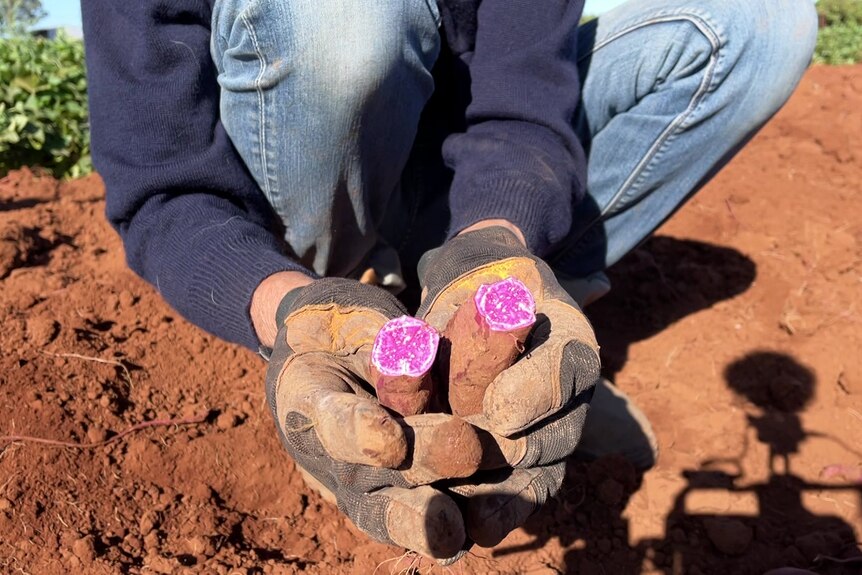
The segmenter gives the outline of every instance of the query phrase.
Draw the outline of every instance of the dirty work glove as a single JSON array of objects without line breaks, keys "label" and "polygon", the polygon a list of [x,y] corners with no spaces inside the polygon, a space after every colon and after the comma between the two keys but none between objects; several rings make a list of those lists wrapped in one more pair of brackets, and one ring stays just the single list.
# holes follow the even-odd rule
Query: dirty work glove
[{"label": "dirty work glove", "polygon": [[[452,499],[428,484],[443,478],[462,477],[475,473],[479,463],[479,441],[472,427],[459,418],[444,414],[429,414],[400,418],[379,404],[368,381],[369,357],[375,335],[387,320],[407,313],[395,297],[382,289],[346,279],[324,278],[289,293],[279,307],[277,318],[279,329],[266,377],[267,399],[284,445],[311,484],[332,500],[363,531],[379,541],[402,546],[443,562],[458,555],[466,539],[462,515]],[[458,456],[452,457],[473,441],[476,457],[470,469],[457,471]]]},{"label": "dirty work glove", "polygon": [[[514,276],[529,288],[536,302],[536,322],[524,344],[525,349],[511,366],[498,375],[485,391],[481,413],[465,418],[483,430],[483,469],[500,468],[498,472],[476,476],[452,489],[467,499],[466,526],[468,536],[480,546],[492,546],[521,524],[559,490],[565,473],[565,458],[573,452],[578,443],[592,394],[600,373],[598,346],[591,326],[577,304],[560,286],[548,265],[530,253],[511,232],[501,227],[491,227],[460,235],[424,255],[419,266],[419,277],[423,287],[423,296],[417,315],[442,333],[460,305],[473,296],[479,286]],[[452,348],[470,342],[449,341]]]}]

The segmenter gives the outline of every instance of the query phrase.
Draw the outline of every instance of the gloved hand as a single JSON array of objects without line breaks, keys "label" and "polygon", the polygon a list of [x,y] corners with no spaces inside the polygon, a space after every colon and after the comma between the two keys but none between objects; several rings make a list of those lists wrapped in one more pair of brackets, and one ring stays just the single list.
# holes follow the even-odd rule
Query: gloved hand
[{"label": "gloved hand", "polygon": [[401,418],[379,405],[369,381],[369,355],[376,334],[387,320],[407,313],[396,298],[383,289],[344,279],[326,278],[290,292],[279,307],[277,321],[279,329],[266,377],[267,398],[284,445],[311,483],[336,502],[338,506],[360,529],[379,541],[402,546],[443,562],[456,557],[466,541],[462,515],[451,497],[428,485],[438,479],[471,476],[479,466],[481,448],[475,430],[460,418],[444,414],[428,414]]},{"label": "gloved hand", "polygon": [[[513,365],[497,376],[485,391],[481,413],[466,419],[483,430],[483,468],[500,468],[497,472],[461,482],[451,489],[466,498],[466,528],[468,536],[480,546],[494,546],[559,491],[565,472],[564,458],[573,452],[578,443],[594,387],[600,375],[598,347],[592,328],[577,304],[560,286],[548,265],[530,253],[511,232],[501,227],[491,227],[458,235],[440,247],[425,254],[419,264],[419,276],[424,290],[417,315],[442,333],[460,305],[472,297],[480,285],[515,276],[528,287],[536,300],[536,322],[525,344],[525,349]],[[470,342],[445,342],[453,348]]]}]

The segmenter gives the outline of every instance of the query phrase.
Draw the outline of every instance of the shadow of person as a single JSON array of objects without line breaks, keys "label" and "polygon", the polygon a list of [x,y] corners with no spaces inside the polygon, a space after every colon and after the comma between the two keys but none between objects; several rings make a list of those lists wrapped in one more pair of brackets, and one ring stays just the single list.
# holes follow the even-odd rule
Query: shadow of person
[{"label": "shadow of person", "polygon": [[620,456],[610,456],[591,462],[567,461],[566,475],[561,492],[538,513],[529,519],[522,529],[535,538],[527,544],[498,546],[490,553],[493,558],[500,559],[513,554],[541,549],[554,539],[565,549],[564,556],[548,564],[550,569],[563,573],[576,573],[580,575],[624,574],[640,574],[644,550],[628,545],[629,524],[623,513],[630,498],[641,486],[642,476],[630,463]]},{"label": "shadow of person", "polygon": [[[610,272],[615,290],[587,310],[602,346],[603,366],[606,375],[613,375],[623,366],[631,344],[654,335],[681,318],[745,291],[757,275],[754,262],[735,250],[700,242],[659,236],[651,238],[642,246],[628,255]],[[629,544],[629,524],[623,513],[629,499],[640,487],[643,476],[623,457],[608,457],[589,463],[569,460],[562,493],[524,526],[525,531],[536,538],[527,544],[497,547],[492,553],[492,557],[501,557],[524,551],[541,549],[554,538],[566,549],[563,559],[555,568],[564,572],[588,574],[593,573],[638,574],[642,572],[646,553],[659,565],[664,560],[662,552],[645,546]],[[611,406],[616,400],[614,395],[604,402]]]},{"label": "shadow of person", "polygon": [[525,524],[524,530],[535,538],[526,544],[497,546],[491,553],[492,559],[543,548],[555,539],[564,550],[562,559],[548,562],[549,568],[561,573],[635,575],[640,573],[702,575],[718,573],[762,575],[772,569],[794,567],[822,575],[862,574],[862,557],[853,528],[841,516],[813,513],[805,506],[803,495],[831,498],[862,510],[862,485],[811,481],[793,473],[793,462],[803,441],[817,434],[804,429],[799,414],[813,399],[816,380],[813,371],[786,354],[756,350],[726,367],[725,376],[729,387],[749,402],[749,424],[755,432],[756,441],[768,450],[768,478],[762,482],[749,480],[745,470],[755,457],[746,443],[738,455],[721,454],[703,461],[697,469],[683,470],[684,485],[665,520],[665,537],[630,542],[630,519],[623,513],[631,496],[641,487],[642,477],[624,458],[612,457],[588,463],[569,461],[562,491],[552,502]]},{"label": "shadow of person", "polygon": [[[666,533],[686,533],[686,538],[642,542],[645,548],[661,548],[666,559],[663,573],[727,573],[760,575],[771,569],[782,567],[804,568],[832,575],[862,572],[862,556],[852,527],[839,516],[813,514],[803,503],[803,495],[831,492],[833,497],[844,497],[851,491],[858,502],[862,500],[862,486],[811,482],[792,473],[793,459],[802,441],[813,435],[805,430],[798,415],[813,398],[816,381],[813,371],[787,355],[769,351],[755,351],[729,365],[724,374],[730,388],[750,402],[750,409],[760,412],[748,417],[749,425],[755,430],[757,441],[768,448],[768,479],[760,483],[747,481],[745,471],[746,460],[751,460],[747,444],[740,455],[729,457],[723,455],[703,461],[700,469],[683,471],[687,485],[678,496],[666,522]],[[719,499],[728,503],[729,512],[711,513],[696,501],[706,494],[711,502]]]},{"label": "shadow of person", "polygon": [[760,414],[747,416],[749,425],[756,430],[758,440],[769,447],[769,468],[771,473],[777,473],[776,459],[780,459],[785,474],[789,474],[790,456],[797,453],[800,443],[807,437],[797,413],[803,410],[813,396],[815,378],[812,372],[788,356],[779,353],[765,351],[753,353],[729,365],[724,372],[728,387],[762,410]]},{"label": "shadow of person", "polygon": [[751,259],[734,249],[692,240],[685,240],[664,236],[655,236],[630,253],[608,271],[613,287],[609,294],[585,310],[592,323],[601,346],[603,373],[612,381],[627,361],[629,347],[634,343],[655,335],[686,316],[738,295],[748,289],[756,278],[756,265]]}]

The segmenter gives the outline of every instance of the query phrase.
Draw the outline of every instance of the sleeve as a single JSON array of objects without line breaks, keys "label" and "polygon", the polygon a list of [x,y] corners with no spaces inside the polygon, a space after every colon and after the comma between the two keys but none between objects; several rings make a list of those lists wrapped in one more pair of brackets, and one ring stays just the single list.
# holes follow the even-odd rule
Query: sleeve
[{"label": "sleeve", "polygon": [[155,286],[164,299],[190,321],[221,338],[255,349],[259,346],[249,312],[253,291],[264,278],[278,271],[297,270],[313,275],[294,260],[278,234],[274,213],[237,154],[219,120],[219,90],[216,71],[210,55],[210,4],[201,0],[82,0],[82,8],[88,76],[93,161],[106,186],[108,219],[123,239],[129,267]]},{"label": "sleeve", "polygon": [[520,226],[533,253],[541,256],[566,236],[571,226],[573,206],[583,197],[586,169],[585,154],[573,128],[573,119],[580,95],[576,50],[576,34],[584,2],[580,0],[483,0],[477,12],[475,47],[469,65],[472,99],[466,113],[467,127],[465,132],[450,136],[444,144],[444,158],[455,174],[449,198],[452,217],[451,236],[481,219],[505,218]]}]

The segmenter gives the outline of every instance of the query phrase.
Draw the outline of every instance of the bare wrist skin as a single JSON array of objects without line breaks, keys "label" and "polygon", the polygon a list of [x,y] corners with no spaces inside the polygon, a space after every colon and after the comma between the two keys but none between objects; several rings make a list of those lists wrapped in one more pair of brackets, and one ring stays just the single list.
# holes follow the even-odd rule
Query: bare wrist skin
[{"label": "bare wrist skin", "polygon": [[275,321],[276,311],[284,295],[293,289],[307,285],[313,282],[312,278],[300,272],[292,271],[286,271],[273,274],[264,279],[254,291],[250,308],[250,314],[255,331],[262,345],[268,347],[273,347],[278,328]]},{"label": "bare wrist skin", "polygon": [[485,228],[496,226],[503,227],[514,233],[521,243],[526,247],[526,243],[525,238],[521,230],[516,225],[509,221],[504,219],[487,219],[475,223],[458,233],[458,235]]}]

